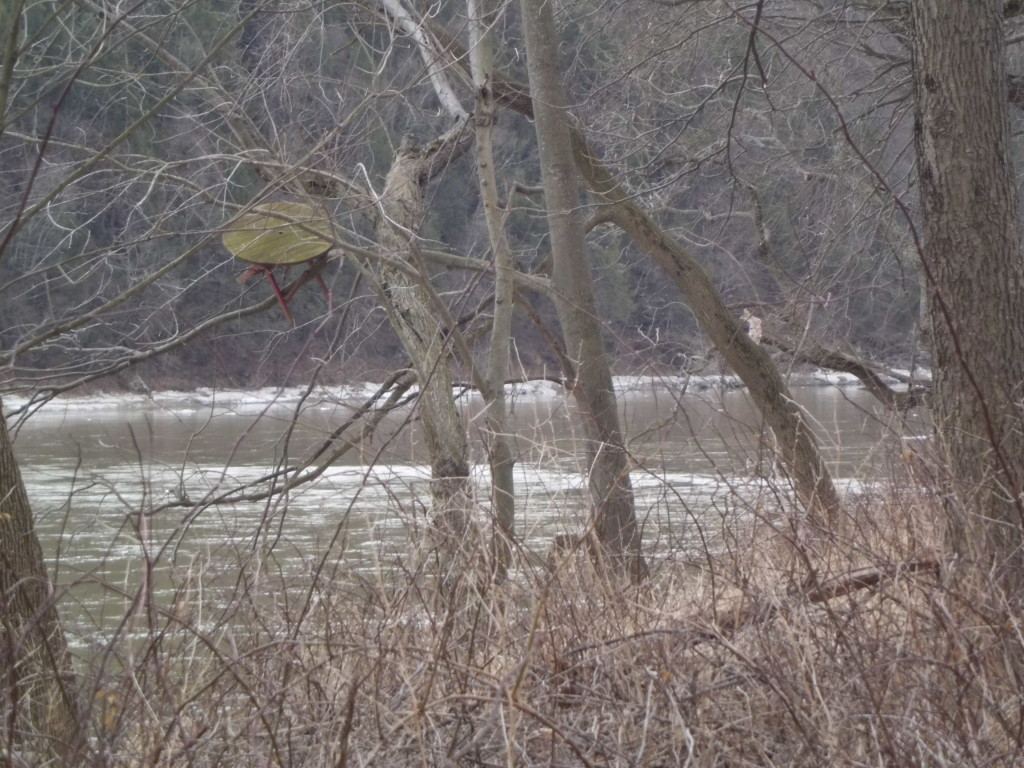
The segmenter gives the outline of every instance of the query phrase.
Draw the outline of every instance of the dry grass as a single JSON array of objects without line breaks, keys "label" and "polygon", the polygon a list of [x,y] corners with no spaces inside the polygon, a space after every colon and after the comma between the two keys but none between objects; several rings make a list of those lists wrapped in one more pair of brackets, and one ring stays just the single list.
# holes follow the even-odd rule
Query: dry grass
[{"label": "dry grass", "polygon": [[136,618],[147,628],[143,638],[113,646],[82,673],[92,685],[88,710],[95,765],[124,766],[767,766],[1011,766],[1024,764],[1020,616],[982,582],[950,577],[934,500],[905,494],[861,499],[841,531],[830,537],[807,535],[777,515],[726,532],[716,556],[670,553],[656,563],[651,582],[639,589],[601,579],[581,552],[563,552],[543,563],[521,564],[515,580],[482,595],[464,588],[458,600],[442,600],[430,589],[429,558],[369,574],[353,572],[331,557],[313,563],[307,579],[274,576],[267,562],[244,570],[226,597],[204,598],[199,577],[185,579],[176,600]]}]

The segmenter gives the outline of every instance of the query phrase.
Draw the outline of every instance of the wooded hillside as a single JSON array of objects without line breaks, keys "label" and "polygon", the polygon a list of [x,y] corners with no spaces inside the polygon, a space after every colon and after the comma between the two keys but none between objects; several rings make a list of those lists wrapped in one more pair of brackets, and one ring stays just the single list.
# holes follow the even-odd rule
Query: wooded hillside
[{"label": "wooded hillside", "polygon": [[[373,239],[372,208],[404,135],[425,143],[452,126],[413,38],[371,3],[326,6],[265,2],[228,4],[198,0],[165,14],[154,6],[115,12],[104,4],[76,3],[56,21],[45,3],[28,5],[16,30],[17,57],[8,71],[0,180],[6,229],[0,303],[0,342],[11,387],[72,382],[117,370],[131,357],[143,378],[157,385],[281,383],[303,379],[312,359],[327,361],[323,374],[335,380],[384,373],[405,360],[378,300],[340,248],[324,271],[338,312],[311,289],[296,294],[293,329],[272,306],[251,312],[268,294],[262,281],[235,282],[244,269],[222,245],[218,231],[240,213],[262,202],[314,194],[331,210],[341,243],[358,250]],[[756,19],[717,3],[579,4],[559,5],[560,55],[570,103],[591,144],[631,196],[689,248],[737,318],[746,309],[765,321],[769,337],[812,358],[824,347],[903,367],[925,358],[918,273],[906,216],[915,212],[907,22],[898,7],[775,1],[757,7]],[[615,370],[718,370],[719,362],[684,299],[627,237],[599,221],[602,209],[590,199],[582,209],[600,319]],[[493,279],[485,272],[457,269],[450,256],[490,264],[491,250],[471,156],[461,155],[439,170],[424,200],[420,234],[431,278],[455,319],[485,307]],[[546,275],[549,256],[536,144],[528,117],[500,108],[493,138],[499,199],[517,269]],[[444,52],[436,67],[457,85],[459,106],[471,113],[465,10],[445,4],[429,20]],[[515,376],[557,370],[558,356],[522,306],[514,315]],[[516,7],[506,7],[494,17],[495,67],[501,79],[526,82],[525,54]],[[551,302],[528,290],[521,297],[546,324],[558,326]],[[212,321],[198,344],[176,345],[175,340]]]}]

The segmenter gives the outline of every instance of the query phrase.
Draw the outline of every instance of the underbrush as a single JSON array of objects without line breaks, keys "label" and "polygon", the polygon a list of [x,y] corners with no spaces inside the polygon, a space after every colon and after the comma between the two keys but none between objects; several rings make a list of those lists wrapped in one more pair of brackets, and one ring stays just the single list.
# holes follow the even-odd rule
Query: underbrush
[{"label": "underbrush", "polygon": [[581,550],[556,550],[546,558],[522,559],[511,581],[482,593],[465,582],[453,600],[430,588],[429,557],[367,573],[347,570],[342,559],[327,556],[312,563],[308,578],[276,576],[265,566],[245,569],[224,598],[205,599],[200,578],[186,579],[171,606],[146,608],[145,635],[93,657],[82,678],[93,682],[88,709],[94,764],[117,766],[867,766],[1010,766],[1024,764],[1020,615],[983,580],[959,577],[941,547],[941,513],[931,498],[896,494],[853,502],[841,532],[819,536],[752,508],[742,524],[722,532],[715,553],[659,553],[649,582],[637,588],[602,577]]}]

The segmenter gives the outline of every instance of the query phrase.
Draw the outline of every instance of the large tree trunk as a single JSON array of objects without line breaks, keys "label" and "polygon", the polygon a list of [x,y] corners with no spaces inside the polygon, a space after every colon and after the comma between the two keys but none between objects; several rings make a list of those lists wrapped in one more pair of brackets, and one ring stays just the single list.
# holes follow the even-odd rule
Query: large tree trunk
[{"label": "large tree trunk", "polygon": [[40,544],[34,530],[32,513],[4,419],[0,416],[0,664],[2,684],[0,699],[0,756],[11,746],[33,764],[42,764],[53,759],[69,765],[74,763],[84,744],[83,735],[77,716],[69,658]]},{"label": "large tree trunk", "polygon": [[611,377],[595,306],[591,273],[587,257],[578,177],[573,157],[572,134],[558,59],[558,41],[550,3],[545,0],[520,0],[526,39],[528,66],[551,243],[555,297],[568,355],[576,365],[573,392],[583,415],[588,446],[589,482],[593,506],[593,526],[601,549],[636,580],[646,577],[647,569],[641,551],[640,533],[635,514],[628,459],[623,444]]},{"label": "large tree trunk", "polygon": [[408,271],[383,263],[376,272],[379,289],[383,294],[392,325],[413,363],[420,386],[419,409],[432,472],[432,494],[436,520],[457,545],[465,535],[470,526],[472,497],[465,426],[453,399],[448,340],[431,308],[431,297],[426,285],[425,265],[417,256],[416,238],[424,218],[423,189],[437,168],[449,162],[462,132],[462,126],[422,148],[409,139],[404,140],[386,178],[377,229],[378,245],[383,254],[395,262],[404,262],[412,268]]},{"label": "large tree trunk", "polygon": [[961,556],[985,567],[996,566],[1015,592],[1024,584],[1024,501],[1024,427],[1021,416],[1024,376],[1024,281],[1018,203],[1011,159],[1002,0],[916,0],[912,5],[917,154],[924,236],[921,258],[928,289],[935,379],[933,417],[940,445],[948,458],[952,491],[948,505],[951,541]]}]

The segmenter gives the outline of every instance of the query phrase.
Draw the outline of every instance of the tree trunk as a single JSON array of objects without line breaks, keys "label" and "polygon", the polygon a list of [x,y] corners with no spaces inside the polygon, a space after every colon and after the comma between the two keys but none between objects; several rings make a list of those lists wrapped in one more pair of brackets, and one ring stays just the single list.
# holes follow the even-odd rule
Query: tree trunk
[{"label": "tree trunk", "polygon": [[763,348],[750,339],[739,322],[728,309],[701,266],[686,248],[665,233],[649,215],[641,209],[615,181],[604,165],[588,151],[581,136],[577,135],[575,150],[576,160],[589,185],[610,207],[602,214],[622,229],[662,268],[684,293],[695,316],[718,350],[747,387],[767,426],[771,428],[797,495],[813,521],[821,527],[828,528],[837,522],[841,509],[839,498],[815,438],[799,407],[792,398],[776,366]]},{"label": "tree trunk", "polygon": [[912,4],[916,119],[915,133],[923,224],[922,266],[927,282],[935,379],[933,415],[937,435],[948,460],[952,495],[947,495],[951,542],[961,556],[985,568],[997,567],[1008,587],[1018,593],[1024,582],[1024,501],[1024,437],[1020,406],[1024,376],[1024,278],[1018,204],[1011,158],[1006,68],[1004,60],[1003,5],[1002,0],[918,0]]},{"label": "tree trunk", "polygon": [[[774,432],[785,467],[791,476],[794,489],[810,518],[823,528],[837,523],[841,512],[840,501],[814,435],[768,354],[745,334],[740,322],[731,314],[698,262],[684,246],[669,236],[616,182],[604,164],[590,152],[580,130],[571,130],[577,167],[591,190],[608,205],[603,215],[622,229],[658,264],[683,292],[700,323],[719,351],[748,388],[767,425]],[[495,75],[495,96],[498,103],[531,118],[544,100],[531,100],[530,93],[537,85],[531,81],[530,88]],[[463,48],[439,23],[433,23],[431,29],[453,55],[462,56]]]},{"label": "tree trunk", "polygon": [[377,227],[378,245],[383,254],[393,260],[408,263],[420,276],[419,281],[406,271],[382,263],[376,272],[379,289],[383,294],[392,325],[414,365],[420,387],[419,406],[432,472],[432,495],[435,517],[445,534],[453,537],[453,543],[460,543],[469,529],[472,503],[472,485],[470,480],[466,431],[460,414],[454,402],[447,338],[431,309],[431,297],[422,282],[428,280],[422,261],[416,258],[417,250],[415,239],[423,220],[423,187],[432,176],[434,167],[448,161],[462,126],[421,149],[408,139],[404,141],[386,178],[385,188],[380,200],[381,212]]},{"label": "tree trunk", "polygon": [[512,314],[514,303],[513,255],[504,231],[504,218],[498,194],[493,152],[493,129],[496,113],[492,87],[493,60],[492,39],[489,29],[494,20],[492,5],[488,0],[468,0],[467,5],[470,27],[470,51],[471,71],[476,97],[475,111],[477,172],[491,249],[495,265],[495,297],[488,363],[486,372],[487,386],[484,395],[492,489],[491,500],[494,529],[492,540],[492,569],[496,583],[504,581],[511,562],[515,523],[515,503],[513,438],[509,431],[504,385],[508,377]]},{"label": "tree trunk", "polygon": [[521,0],[529,74],[551,243],[555,298],[568,356],[576,365],[573,391],[584,420],[587,441],[590,491],[593,505],[592,524],[601,550],[636,580],[646,578],[647,568],[641,552],[640,531],[636,521],[628,460],[623,444],[616,402],[593,295],[592,277],[587,259],[578,177],[573,158],[572,133],[558,58],[558,41],[550,2],[543,0]]},{"label": "tree trunk", "polygon": [[53,759],[69,765],[74,763],[84,744],[82,731],[78,720],[69,658],[41,548],[34,529],[32,513],[4,419],[0,416],[0,666],[3,682],[0,703],[0,754],[10,750],[22,753],[31,764],[41,764]]}]

